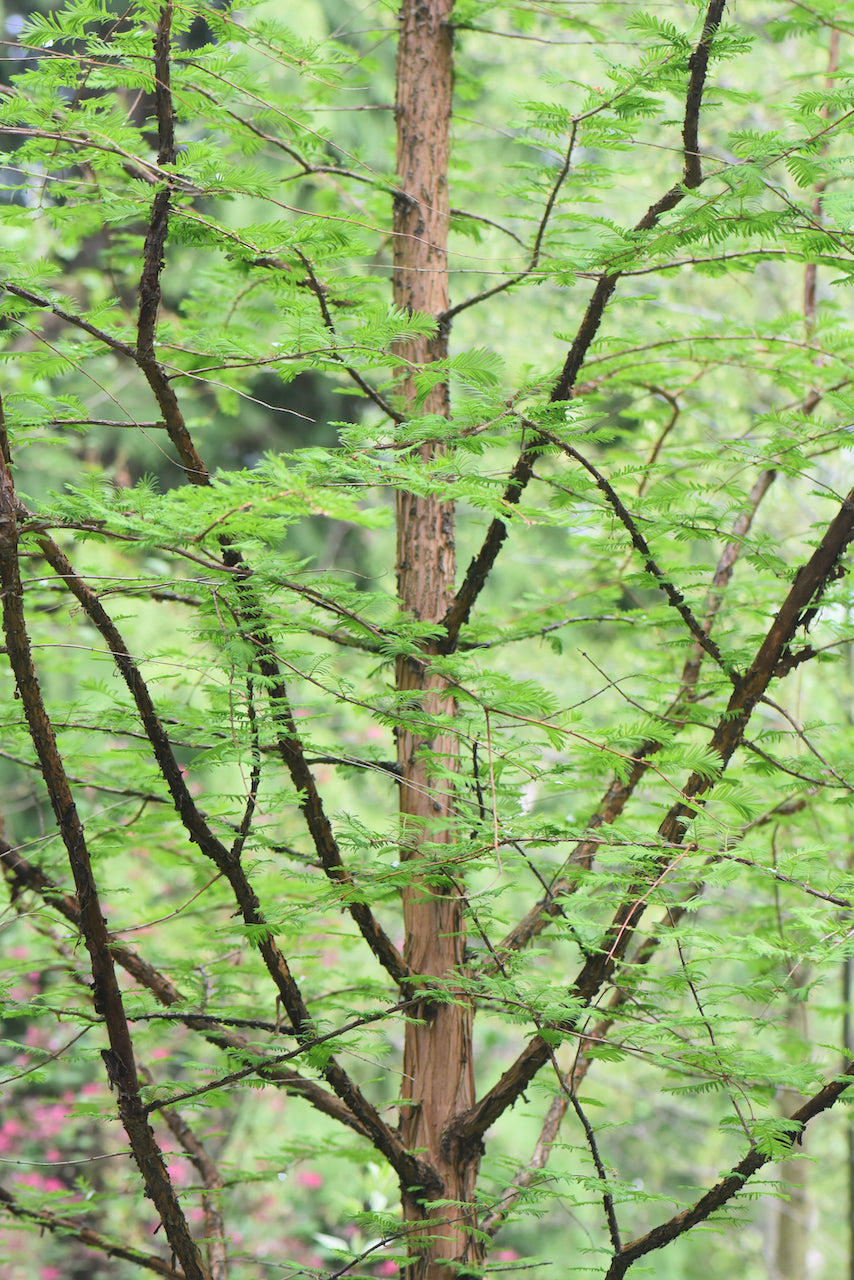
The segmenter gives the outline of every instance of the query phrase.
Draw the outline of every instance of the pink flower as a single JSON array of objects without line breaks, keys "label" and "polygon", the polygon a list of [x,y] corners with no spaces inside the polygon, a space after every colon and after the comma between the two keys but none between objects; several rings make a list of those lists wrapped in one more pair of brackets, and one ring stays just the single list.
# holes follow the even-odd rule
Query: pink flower
[{"label": "pink flower", "polygon": [[315,1171],[309,1170],[305,1170],[298,1174],[297,1180],[300,1185],[311,1190],[318,1190],[323,1184],[323,1177]]},{"label": "pink flower", "polygon": [[32,1127],[42,1139],[53,1137],[62,1132],[65,1126],[66,1112],[65,1107],[58,1103],[38,1105],[32,1112]]},{"label": "pink flower", "polygon": [[501,1250],[497,1255],[497,1261],[508,1262],[519,1260],[520,1256],[519,1253],[512,1249]]},{"label": "pink flower", "polygon": [[396,1275],[398,1271],[397,1264],[389,1259],[382,1262],[376,1269],[375,1274],[379,1277],[391,1277]]},{"label": "pink flower", "polygon": [[46,1266],[41,1269],[39,1273],[40,1280],[61,1280],[62,1273],[58,1268],[51,1266]]}]

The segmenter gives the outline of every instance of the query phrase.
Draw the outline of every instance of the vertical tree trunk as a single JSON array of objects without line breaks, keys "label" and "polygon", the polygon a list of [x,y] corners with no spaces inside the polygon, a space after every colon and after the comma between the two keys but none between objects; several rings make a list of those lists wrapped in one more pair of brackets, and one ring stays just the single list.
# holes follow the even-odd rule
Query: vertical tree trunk
[{"label": "vertical tree trunk", "polygon": [[[847,1184],[848,1250],[847,1273],[848,1280],[854,1280],[854,1117],[848,1109],[844,1114],[847,1144]],[[843,1030],[843,1062],[846,1064],[854,1059],[854,1028],[851,1011],[854,994],[854,965],[850,956],[843,961],[842,972]]]},{"label": "vertical tree trunk", "polygon": [[[787,1197],[775,1202],[774,1258],[770,1271],[773,1280],[807,1280],[808,1271],[807,1262],[811,1222],[811,1205],[807,1182],[810,1163],[801,1157],[779,1162],[777,1173],[777,1184]],[[806,1043],[808,1039],[808,1006],[804,1000],[793,998],[788,1001],[786,1008],[786,1021],[795,1034]],[[795,1089],[785,1088],[778,1091],[778,1105],[782,1115],[791,1116],[806,1099]],[[809,973],[799,964],[790,975],[791,986],[797,991],[808,985]],[[801,1138],[797,1148],[802,1155],[805,1139]]]},{"label": "vertical tree trunk", "polygon": [[[450,16],[453,0],[402,0],[397,70],[397,157],[399,188],[394,213],[394,302],[405,311],[438,316],[447,308],[448,164],[453,67]],[[471,1049],[471,1007],[465,1003],[442,1003],[424,999],[406,1029],[402,1094],[411,1101],[402,1109],[401,1130],[406,1146],[424,1151],[444,1182],[444,1199],[458,1203],[430,1208],[415,1189],[403,1188],[404,1216],[411,1228],[409,1280],[456,1280],[468,1265],[477,1271],[478,1249],[469,1232],[479,1153],[446,1150],[441,1137],[450,1119],[474,1103]],[[400,804],[404,855],[413,865],[414,876],[403,897],[407,960],[415,972],[437,978],[447,990],[464,964],[464,927],[459,880],[441,866],[441,846],[453,842],[453,787],[446,774],[454,769],[457,747],[452,734],[426,737],[403,727],[398,733],[398,763],[401,775]],[[397,569],[400,606],[424,621],[439,621],[446,611],[455,588],[454,506],[430,496],[397,494]],[[452,715],[455,706],[444,682],[430,673],[428,644],[424,659],[399,659],[397,666],[397,689],[419,695],[428,714]],[[439,331],[434,337],[415,340],[398,349],[405,360],[419,366],[447,355],[447,335]],[[447,385],[433,389],[421,412],[447,417],[449,408]],[[414,406],[413,379],[404,373],[401,386],[406,408]],[[419,450],[426,468],[442,447],[427,441]]]}]

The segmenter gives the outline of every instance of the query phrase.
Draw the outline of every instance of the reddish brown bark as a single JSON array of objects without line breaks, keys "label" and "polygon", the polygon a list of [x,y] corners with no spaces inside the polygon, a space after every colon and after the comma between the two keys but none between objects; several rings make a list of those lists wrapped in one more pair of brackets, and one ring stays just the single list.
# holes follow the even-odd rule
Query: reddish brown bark
[{"label": "reddish brown bark", "polygon": [[[401,7],[397,76],[397,145],[399,188],[394,212],[394,301],[403,311],[438,317],[447,310],[448,165],[452,78],[451,0],[405,0]],[[401,1132],[405,1146],[422,1151],[443,1182],[443,1206],[432,1209],[423,1189],[403,1188],[404,1214],[411,1226],[409,1280],[451,1280],[477,1261],[477,1248],[468,1232],[479,1154],[449,1150],[442,1138],[450,1121],[474,1103],[471,1045],[471,1007],[466,1003],[443,1003],[426,998],[406,1027],[402,1095],[412,1101],[402,1109]],[[402,725],[397,735],[403,856],[413,864],[414,877],[403,893],[407,962],[413,972],[440,980],[443,989],[455,989],[454,979],[463,969],[464,931],[462,901],[456,878],[442,874],[441,845],[453,842],[453,787],[446,776],[454,767],[457,746],[451,733],[430,734]],[[397,496],[397,569],[400,606],[420,620],[440,622],[452,601],[455,583],[454,511],[451,503],[403,492]],[[443,383],[432,391],[421,409],[416,409],[412,369],[447,356],[447,335],[438,326],[435,335],[400,345],[403,410],[448,417],[448,389]],[[429,673],[430,644],[423,659],[400,658],[397,665],[397,690],[418,696],[427,715],[452,715],[453,701],[444,682]],[[421,456],[427,467],[442,447],[431,440],[420,445]]]}]

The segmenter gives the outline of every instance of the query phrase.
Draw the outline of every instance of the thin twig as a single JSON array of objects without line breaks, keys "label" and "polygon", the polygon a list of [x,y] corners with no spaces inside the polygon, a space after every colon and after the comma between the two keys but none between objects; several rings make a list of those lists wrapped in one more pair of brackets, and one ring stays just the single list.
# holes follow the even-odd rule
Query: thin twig
[{"label": "thin twig", "polygon": [[[130,1021],[162,1018],[179,1020],[219,1048],[251,1060],[261,1079],[294,1095],[304,1097],[315,1109],[364,1136],[369,1136],[366,1129],[340,1100],[314,1080],[302,1076],[293,1069],[271,1064],[259,1064],[258,1050],[242,1036],[230,1031],[230,1027],[245,1026],[273,1032],[293,1034],[293,1028],[258,1023],[256,1019],[218,1018],[190,1009],[174,1010],[173,1006],[187,1004],[187,998],[166,976],[157,970],[139,953],[111,933],[108,938],[112,958],[158,1000],[169,1012],[135,1015]],[[67,894],[38,868],[32,865],[4,841],[0,840],[0,864],[17,891],[24,888],[37,892],[51,907],[58,911],[79,931],[80,915],[76,897]]]},{"label": "thin twig", "polygon": [[[218,1167],[181,1113],[173,1109],[166,1109],[164,1113],[164,1120],[196,1169],[203,1183],[202,1202],[204,1217],[204,1235],[211,1280],[228,1280],[227,1250],[225,1230],[221,1205],[221,1193],[225,1184]],[[144,1067],[140,1067],[140,1074],[148,1086],[155,1084],[152,1074]]]},{"label": "thin twig", "polygon": [[[652,764],[652,759],[662,747],[656,738],[648,738],[637,749],[627,777],[615,775],[587,826],[587,832],[555,877],[550,890],[503,940],[500,950],[517,950],[525,946],[560,913],[559,897],[571,891],[574,883],[566,874],[574,866],[590,866],[598,843],[592,832],[615,821]],[[710,634],[723,600],[724,592],[732,576],[737,558],[757,510],[776,474],[773,470],[765,470],[752,488],[745,508],[734,522],[729,541],[721,554],[704,602],[702,627],[705,633]],[[687,702],[698,682],[704,649],[695,644],[684,663],[677,693],[665,713],[666,720],[684,721]]]},{"label": "thin twig", "polygon": [[[394,409],[388,401],[374,388],[369,384],[355,368],[347,364],[338,351],[333,348],[330,353],[332,359],[338,362],[362,392],[374,403],[395,423],[399,425],[404,421],[405,415]],[[320,282],[308,257],[298,247],[295,251],[304,267],[308,278],[309,288],[317,299],[324,325],[333,337],[337,337],[337,331],[328,306],[326,290]]]}]

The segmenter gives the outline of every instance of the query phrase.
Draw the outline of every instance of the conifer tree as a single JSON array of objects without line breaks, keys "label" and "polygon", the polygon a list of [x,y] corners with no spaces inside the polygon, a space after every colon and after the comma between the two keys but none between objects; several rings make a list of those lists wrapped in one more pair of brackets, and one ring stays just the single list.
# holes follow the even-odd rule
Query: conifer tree
[{"label": "conifer tree", "polygon": [[[15,66],[0,100],[6,158],[0,279],[4,376],[0,406],[0,586],[3,615],[2,863],[13,974],[4,995],[0,1153],[56,1175],[0,1176],[0,1222],[16,1260],[27,1228],[44,1277],[107,1258],[112,1271],[237,1280],[262,1273],[459,1280],[512,1264],[619,1279],[652,1256],[756,1260],[761,1250],[732,1232],[712,1247],[691,1228],[748,1210],[748,1198],[774,1176],[796,1186],[804,1133],[836,1133],[853,1066],[837,992],[850,938],[851,647],[851,387],[850,20],[834,6],[708,5],[660,14],[623,5],[417,0],[355,12],[340,3],[204,5],[72,0],[7,27]],[[812,1180],[819,1200],[845,1175],[842,1155]]]}]

